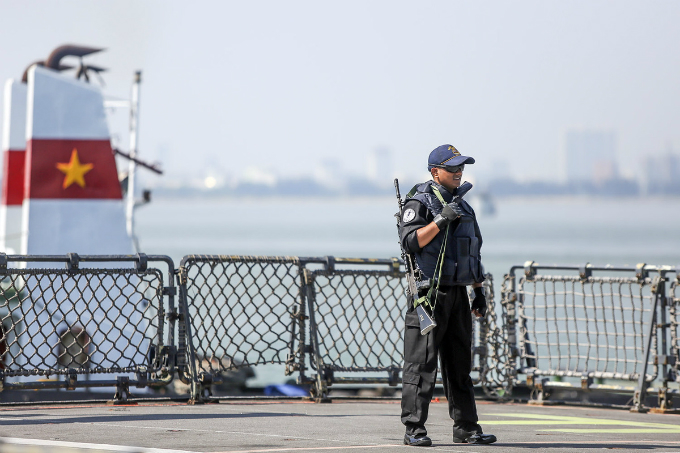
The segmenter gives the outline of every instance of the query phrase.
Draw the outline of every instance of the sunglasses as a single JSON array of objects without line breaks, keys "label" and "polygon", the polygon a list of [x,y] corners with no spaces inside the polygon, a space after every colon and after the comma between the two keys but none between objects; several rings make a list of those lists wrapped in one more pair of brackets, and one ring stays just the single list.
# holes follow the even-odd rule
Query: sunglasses
[{"label": "sunglasses", "polygon": [[465,164],[461,164],[463,165],[454,166],[440,165],[435,166],[435,167],[444,169],[445,170],[452,173],[456,173],[464,171]]}]

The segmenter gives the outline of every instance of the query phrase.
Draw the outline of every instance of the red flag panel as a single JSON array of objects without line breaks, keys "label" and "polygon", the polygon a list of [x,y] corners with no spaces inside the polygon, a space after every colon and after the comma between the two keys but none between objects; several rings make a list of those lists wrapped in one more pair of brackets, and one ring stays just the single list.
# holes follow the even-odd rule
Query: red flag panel
[{"label": "red flag panel", "polygon": [[[109,140],[37,139],[32,139],[27,142],[26,173],[26,196],[31,199],[122,199],[122,194],[117,172],[115,160]],[[68,170],[70,165],[77,179],[84,178],[84,185],[77,183],[72,183],[73,178],[69,179]],[[77,159],[73,159],[75,149],[77,154]]]},{"label": "red flag panel", "polygon": [[4,154],[4,168],[2,190],[2,205],[14,206],[23,204],[24,193],[25,154],[25,150],[7,150]]}]

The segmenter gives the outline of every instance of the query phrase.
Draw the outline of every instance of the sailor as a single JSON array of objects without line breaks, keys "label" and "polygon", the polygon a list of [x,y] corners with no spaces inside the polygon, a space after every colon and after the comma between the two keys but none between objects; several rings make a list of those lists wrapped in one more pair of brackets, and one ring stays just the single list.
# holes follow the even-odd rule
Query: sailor
[{"label": "sailor", "polygon": [[[497,441],[495,436],[483,433],[478,421],[472,381],[470,375],[472,363],[472,322],[470,311],[479,318],[486,315],[486,301],[483,287],[484,275],[480,253],[482,238],[473,208],[459,196],[467,189],[460,184],[465,164],[474,164],[475,158],[461,155],[453,145],[441,145],[429,154],[428,167],[433,179],[418,185],[408,194],[401,213],[400,236],[402,247],[414,257],[421,276],[418,293],[419,298],[430,294],[430,305],[437,326],[422,336],[415,307],[411,303],[405,316],[403,382],[401,419],[406,428],[404,444],[414,446],[431,446],[425,426],[429,406],[435,386],[438,354],[441,365],[441,372],[450,416],[453,420],[453,441],[457,443],[489,444]],[[466,290],[467,285],[472,285],[475,296],[471,305]]]}]

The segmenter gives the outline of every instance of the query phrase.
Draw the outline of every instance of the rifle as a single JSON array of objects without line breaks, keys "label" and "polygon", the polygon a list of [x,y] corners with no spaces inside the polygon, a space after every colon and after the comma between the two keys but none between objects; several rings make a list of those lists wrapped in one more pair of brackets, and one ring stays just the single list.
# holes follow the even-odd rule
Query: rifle
[{"label": "rifle", "polygon": [[[405,251],[401,243],[400,226],[401,216],[403,205],[400,193],[399,183],[396,177],[394,181],[399,211],[394,215],[397,221],[398,241],[401,251],[401,256],[402,260],[405,264],[407,283],[407,289],[406,294],[409,305],[414,304],[418,297],[418,292],[417,288],[414,261],[413,256]],[[417,304],[416,311],[420,324],[421,335],[425,335],[437,326],[435,321],[422,304]]]},{"label": "rifle", "polygon": [[473,186],[470,182],[466,181],[465,180],[458,188],[456,192],[457,195],[456,195],[452,201],[458,202],[459,201],[473,188]]}]

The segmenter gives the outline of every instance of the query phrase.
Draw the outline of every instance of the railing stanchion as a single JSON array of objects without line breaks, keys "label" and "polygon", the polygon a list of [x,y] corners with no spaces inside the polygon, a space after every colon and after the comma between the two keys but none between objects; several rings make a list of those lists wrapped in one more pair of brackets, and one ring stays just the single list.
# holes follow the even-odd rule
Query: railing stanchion
[{"label": "railing stanchion", "polygon": [[657,312],[662,297],[664,285],[663,277],[656,277],[653,284],[655,294],[653,308],[652,306],[651,317],[648,327],[648,333],[642,366],[639,374],[638,383],[634,396],[633,405],[630,412],[637,412],[644,413],[650,409],[644,407],[644,401],[648,385],[646,376],[654,335],[657,328],[656,324]]}]

